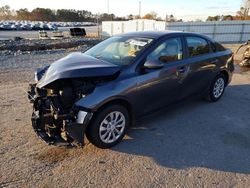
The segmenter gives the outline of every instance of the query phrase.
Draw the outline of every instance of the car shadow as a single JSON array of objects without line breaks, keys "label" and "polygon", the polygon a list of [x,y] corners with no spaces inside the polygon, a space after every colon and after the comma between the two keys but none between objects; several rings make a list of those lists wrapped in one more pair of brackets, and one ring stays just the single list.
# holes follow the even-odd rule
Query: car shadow
[{"label": "car shadow", "polygon": [[159,165],[170,168],[181,169],[196,167],[207,168],[227,172],[250,174],[250,85],[233,85],[227,87],[226,91],[222,99],[216,103],[208,103],[198,99],[189,99],[165,108],[151,114],[137,122],[128,132],[128,138],[112,149],[116,151],[141,156],[151,157]]}]

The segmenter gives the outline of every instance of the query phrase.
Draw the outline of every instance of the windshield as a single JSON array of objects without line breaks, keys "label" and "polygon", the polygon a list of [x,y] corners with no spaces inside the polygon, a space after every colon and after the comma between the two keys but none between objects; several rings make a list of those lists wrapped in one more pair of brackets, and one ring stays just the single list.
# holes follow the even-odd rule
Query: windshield
[{"label": "windshield", "polygon": [[147,45],[153,41],[153,39],[147,38],[138,38],[125,36],[123,37],[112,37],[102,42],[85,52],[85,54],[89,55],[96,58],[110,62],[110,63],[122,66],[123,65],[127,65],[132,63],[134,59],[142,49],[144,49]]}]

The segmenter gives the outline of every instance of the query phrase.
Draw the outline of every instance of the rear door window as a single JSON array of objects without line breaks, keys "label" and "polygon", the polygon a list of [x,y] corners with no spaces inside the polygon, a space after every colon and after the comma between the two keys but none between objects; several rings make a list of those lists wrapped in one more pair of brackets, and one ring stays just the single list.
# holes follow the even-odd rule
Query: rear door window
[{"label": "rear door window", "polygon": [[204,39],[199,37],[186,37],[187,45],[188,47],[189,57],[192,57],[201,55],[210,53],[210,50],[209,45],[207,41],[207,40]]},{"label": "rear door window", "polygon": [[220,44],[216,42],[212,43],[211,41],[211,48],[213,52],[219,52],[227,50]]}]

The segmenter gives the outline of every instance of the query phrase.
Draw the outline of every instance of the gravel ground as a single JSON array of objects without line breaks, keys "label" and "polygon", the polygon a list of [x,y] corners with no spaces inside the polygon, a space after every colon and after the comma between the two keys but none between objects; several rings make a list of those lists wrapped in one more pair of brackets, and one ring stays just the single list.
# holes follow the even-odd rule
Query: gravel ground
[{"label": "gravel ground", "polygon": [[[122,143],[111,149],[101,150],[88,143],[84,148],[60,148],[52,146],[48,146],[38,139],[31,127],[30,119],[32,108],[27,101],[25,91],[29,83],[33,78],[33,70],[37,67],[50,63],[68,54],[71,50],[52,50],[54,51],[33,52],[21,54],[6,54],[0,56],[0,167],[0,187],[137,187],[249,187],[250,183],[250,75],[247,68],[244,73],[238,68],[230,85],[227,89],[223,98],[217,103],[208,103],[198,99],[190,99],[168,108],[163,109],[142,119],[129,129],[128,134]],[[74,50],[84,51],[85,46]]]},{"label": "gravel ground", "polygon": [[67,37],[69,38],[55,39],[30,39],[12,40],[0,40],[0,54],[8,52],[9,53],[11,53],[18,52],[19,54],[25,52],[50,50],[61,49],[66,49],[79,47],[84,45],[91,46],[95,45],[101,41],[101,39],[93,38],[73,37]]},{"label": "gravel ground", "polygon": [[[15,37],[19,37],[26,38],[35,39],[39,38],[39,36],[38,31],[0,31],[0,40],[6,40],[11,39]],[[97,35],[98,32],[98,26],[85,26],[80,28],[85,28],[87,36],[88,35]],[[65,36],[69,36],[70,35],[69,32],[71,27],[59,27],[58,30],[63,32],[64,37]],[[47,33],[49,37],[53,36],[53,31],[47,31]],[[99,26],[100,30],[101,28],[101,26]]]}]

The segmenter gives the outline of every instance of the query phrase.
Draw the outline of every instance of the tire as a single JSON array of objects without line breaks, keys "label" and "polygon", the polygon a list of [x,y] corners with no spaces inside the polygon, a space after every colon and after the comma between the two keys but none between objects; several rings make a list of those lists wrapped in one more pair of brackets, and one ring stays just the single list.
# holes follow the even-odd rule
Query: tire
[{"label": "tire", "polygon": [[109,105],[103,109],[95,115],[93,120],[91,123],[87,128],[86,132],[86,136],[91,143],[97,147],[104,149],[112,147],[119,143],[123,138],[130,123],[130,117],[128,112],[126,108],[120,105]]},{"label": "tire", "polygon": [[205,98],[207,100],[211,102],[217,102],[223,95],[225,90],[226,84],[226,79],[224,75],[220,73],[220,74],[216,76],[211,85],[209,89],[208,93]]}]

